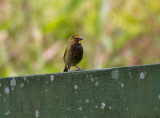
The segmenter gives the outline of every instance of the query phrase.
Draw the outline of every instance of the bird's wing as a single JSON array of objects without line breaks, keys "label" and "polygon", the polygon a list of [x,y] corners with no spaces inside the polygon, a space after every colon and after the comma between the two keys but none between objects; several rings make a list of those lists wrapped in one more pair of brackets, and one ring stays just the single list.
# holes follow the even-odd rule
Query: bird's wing
[{"label": "bird's wing", "polygon": [[65,59],[68,48],[66,47],[63,59],[65,62]]}]

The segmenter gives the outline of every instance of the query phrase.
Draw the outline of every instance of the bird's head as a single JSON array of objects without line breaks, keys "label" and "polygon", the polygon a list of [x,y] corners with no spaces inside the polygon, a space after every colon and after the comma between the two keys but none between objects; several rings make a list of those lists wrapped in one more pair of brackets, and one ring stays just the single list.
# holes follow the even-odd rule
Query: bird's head
[{"label": "bird's head", "polygon": [[84,38],[78,35],[74,35],[70,37],[68,41],[69,44],[74,45],[72,44],[81,45],[81,40]]}]

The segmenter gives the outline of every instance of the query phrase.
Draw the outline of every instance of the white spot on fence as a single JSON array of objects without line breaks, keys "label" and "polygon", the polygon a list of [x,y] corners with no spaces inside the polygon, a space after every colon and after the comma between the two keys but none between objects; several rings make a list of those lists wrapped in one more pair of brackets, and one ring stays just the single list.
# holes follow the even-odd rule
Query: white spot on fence
[{"label": "white spot on fence", "polygon": [[98,86],[98,82],[95,82],[95,85]]},{"label": "white spot on fence", "polygon": [[95,106],[95,108],[98,108],[98,106]]},{"label": "white spot on fence", "polygon": [[14,87],[12,87],[12,92],[14,89]]},{"label": "white spot on fence", "polygon": [[20,87],[24,87],[24,83],[22,83],[21,82]]},{"label": "white spot on fence", "polygon": [[82,111],[82,107],[81,106],[78,108],[81,112]]},{"label": "white spot on fence", "polygon": [[94,80],[95,79],[91,78],[91,81],[94,82]]},{"label": "white spot on fence", "polygon": [[141,72],[140,75],[140,79],[144,79],[145,78],[145,74],[147,73]]},{"label": "white spot on fence", "polygon": [[86,77],[90,77],[89,76],[87,73]]},{"label": "white spot on fence", "polygon": [[101,109],[104,109],[106,105],[103,101],[101,104]]},{"label": "white spot on fence", "polygon": [[76,85],[75,84],[74,89],[78,89],[78,86]]},{"label": "white spot on fence", "polygon": [[38,117],[39,117],[39,111],[37,109],[35,112],[35,116]]},{"label": "white spot on fence", "polygon": [[159,93],[158,98],[160,101],[160,95]]},{"label": "white spot on fence", "polygon": [[50,81],[54,81],[54,75],[51,75],[50,79],[52,80]]},{"label": "white spot on fence", "polygon": [[110,105],[109,107],[110,111],[112,108]]},{"label": "white spot on fence", "polygon": [[5,91],[6,94],[9,94],[10,92],[9,88],[7,86],[4,91]]},{"label": "white spot on fence", "polygon": [[26,77],[24,77],[24,81],[26,81]]},{"label": "white spot on fence", "polygon": [[129,73],[129,77],[132,78],[132,75],[130,71]]},{"label": "white spot on fence", "polygon": [[10,114],[10,110],[9,110],[5,112],[5,116],[6,114],[7,116]]},{"label": "white spot on fence", "polygon": [[117,79],[119,78],[119,71],[117,70],[113,70],[111,74],[112,78]]},{"label": "white spot on fence", "polygon": [[10,85],[13,86],[11,87],[16,86],[16,80],[14,79],[13,78],[10,82]]},{"label": "white spot on fence", "polygon": [[86,98],[85,103],[89,103],[89,99],[87,99]]},{"label": "white spot on fence", "polygon": [[123,81],[121,84],[122,89],[124,86]]},{"label": "white spot on fence", "polygon": [[4,97],[3,101],[5,102],[6,100]]}]

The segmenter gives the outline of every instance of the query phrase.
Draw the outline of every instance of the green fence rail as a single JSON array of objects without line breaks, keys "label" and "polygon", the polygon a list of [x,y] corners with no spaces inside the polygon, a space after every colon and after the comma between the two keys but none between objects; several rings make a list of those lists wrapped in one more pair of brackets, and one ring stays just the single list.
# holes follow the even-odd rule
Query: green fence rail
[{"label": "green fence rail", "polygon": [[76,72],[61,73],[40,75],[15,77],[0,78],[0,118],[160,118],[160,64],[155,64],[151,65],[147,65],[126,67],[114,68]]}]

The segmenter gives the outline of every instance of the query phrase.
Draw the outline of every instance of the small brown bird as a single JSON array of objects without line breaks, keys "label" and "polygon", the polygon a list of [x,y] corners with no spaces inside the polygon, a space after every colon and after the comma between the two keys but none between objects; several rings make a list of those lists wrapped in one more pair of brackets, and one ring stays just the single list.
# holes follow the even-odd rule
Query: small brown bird
[{"label": "small brown bird", "polygon": [[74,35],[72,36],[68,39],[68,41],[67,46],[65,50],[64,57],[63,57],[65,64],[64,72],[69,71],[70,71],[70,67],[73,66],[75,66],[79,69],[77,70],[81,70],[77,65],[81,60],[83,56],[83,48],[81,44],[81,40],[84,38],[78,35]]}]

